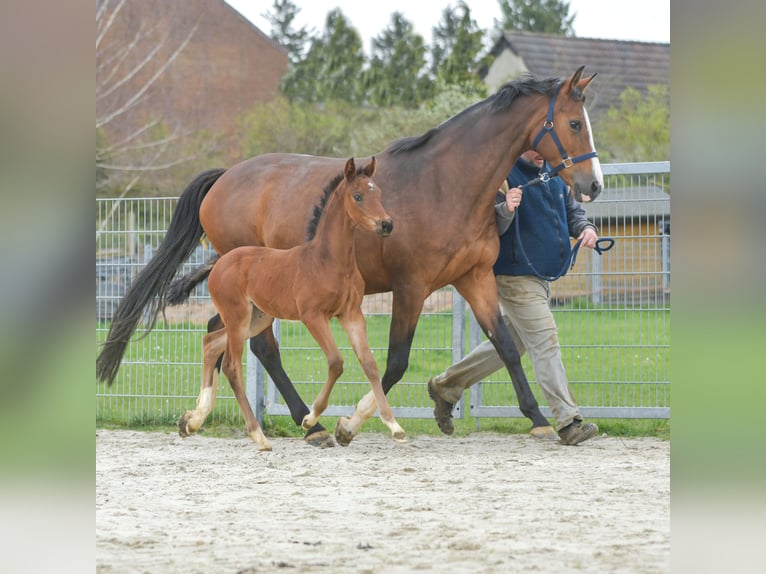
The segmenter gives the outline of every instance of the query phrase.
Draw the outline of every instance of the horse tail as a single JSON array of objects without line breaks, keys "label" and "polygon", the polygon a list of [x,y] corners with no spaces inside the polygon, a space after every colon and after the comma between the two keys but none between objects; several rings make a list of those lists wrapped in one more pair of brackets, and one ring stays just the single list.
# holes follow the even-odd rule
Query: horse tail
[{"label": "horse tail", "polygon": [[167,290],[166,301],[166,305],[174,306],[183,303],[190,295],[195,286],[207,278],[216,262],[221,256],[217,254],[202,265],[198,267],[188,274],[172,282]]},{"label": "horse tail", "polygon": [[191,182],[180,196],[165,237],[152,258],[136,277],[115,311],[107,338],[96,361],[96,374],[99,381],[113,383],[128,343],[147,307],[147,334],[154,326],[158,316],[165,306],[167,289],[178,269],[195,249],[204,233],[199,218],[199,210],[202,201],[210,189],[226,170],[218,168],[203,172]]}]

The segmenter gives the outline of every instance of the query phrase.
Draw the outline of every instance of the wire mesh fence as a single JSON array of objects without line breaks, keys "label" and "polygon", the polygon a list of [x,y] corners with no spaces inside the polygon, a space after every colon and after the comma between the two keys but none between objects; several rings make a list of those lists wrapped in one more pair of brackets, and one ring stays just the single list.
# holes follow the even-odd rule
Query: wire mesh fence
[{"label": "wire mesh fence", "polygon": [[[576,398],[585,416],[669,418],[670,282],[670,162],[604,165],[605,189],[595,203],[583,205],[589,217],[598,227],[601,235],[615,238],[615,249],[601,256],[581,249],[575,267],[565,277],[552,284],[552,307],[558,324],[564,364]],[[184,410],[194,407],[201,379],[202,341],[208,321],[215,313],[204,283],[196,288],[187,303],[167,309],[151,333],[138,332],[129,344],[114,386],[96,388],[96,414],[99,421],[120,424],[172,424]],[[97,346],[105,339],[112,313],[133,278],[146,263],[163,238],[178,198],[97,199],[97,298]],[[388,395],[397,417],[431,417],[432,405],[424,383],[478,344],[482,337],[463,300],[448,286],[427,298],[414,338],[407,372]],[[305,402],[309,405],[325,380],[325,357],[301,323],[279,321],[277,330],[285,368]],[[470,389],[470,412],[474,417],[520,416],[508,373],[503,370]],[[333,329],[345,360],[345,372],[335,387],[327,415],[348,414],[370,388],[341,328],[333,321]],[[391,294],[365,296],[364,306],[371,348],[382,373],[386,365],[391,304]],[[248,393],[257,409],[273,414],[287,414],[287,410],[273,384],[261,376],[254,357],[248,353]],[[239,408],[224,377],[220,377],[217,406],[210,418],[216,422],[242,424]],[[203,241],[180,272],[186,274],[213,254]],[[544,413],[549,414],[527,357],[522,362]],[[259,375],[266,383],[256,384]]]}]

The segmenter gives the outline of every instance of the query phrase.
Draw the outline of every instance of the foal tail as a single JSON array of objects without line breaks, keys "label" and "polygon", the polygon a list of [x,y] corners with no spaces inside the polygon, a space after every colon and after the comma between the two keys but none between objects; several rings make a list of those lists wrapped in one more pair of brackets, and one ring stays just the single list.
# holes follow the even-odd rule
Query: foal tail
[{"label": "foal tail", "polygon": [[221,256],[217,254],[209,259],[202,265],[198,267],[188,274],[172,282],[168,288],[166,298],[165,296],[166,305],[174,306],[182,303],[188,299],[194,287],[206,279],[216,262]]},{"label": "foal tail", "polygon": [[113,383],[128,343],[147,307],[147,333],[153,328],[159,314],[166,305],[167,290],[178,269],[194,250],[204,233],[199,218],[200,205],[209,190],[226,170],[221,168],[206,171],[197,176],[186,188],[180,197],[165,237],[152,258],[136,277],[115,311],[107,338],[96,362],[96,374],[99,381]]}]

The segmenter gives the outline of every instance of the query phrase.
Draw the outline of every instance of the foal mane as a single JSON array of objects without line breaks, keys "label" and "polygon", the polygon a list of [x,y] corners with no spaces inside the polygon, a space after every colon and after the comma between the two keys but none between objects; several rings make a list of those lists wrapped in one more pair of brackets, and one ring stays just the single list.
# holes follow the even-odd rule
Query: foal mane
[{"label": "foal mane", "polygon": [[557,78],[537,79],[529,75],[525,75],[520,78],[507,83],[500,87],[495,94],[473,104],[455,115],[436,127],[429,130],[421,135],[402,138],[392,142],[387,149],[390,153],[395,154],[412,151],[425,145],[445,128],[459,121],[478,108],[489,106],[490,113],[507,110],[518,97],[536,94],[543,94],[552,96],[554,89],[561,80]]},{"label": "foal mane", "polygon": [[[318,225],[327,203],[330,196],[338,187],[344,178],[344,174],[340,173],[331,179],[324,188],[322,196],[318,202],[314,207],[313,216],[307,227],[306,241],[312,240],[316,233]],[[357,167],[356,174],[361,176],[364,172],[364,166]]]}]

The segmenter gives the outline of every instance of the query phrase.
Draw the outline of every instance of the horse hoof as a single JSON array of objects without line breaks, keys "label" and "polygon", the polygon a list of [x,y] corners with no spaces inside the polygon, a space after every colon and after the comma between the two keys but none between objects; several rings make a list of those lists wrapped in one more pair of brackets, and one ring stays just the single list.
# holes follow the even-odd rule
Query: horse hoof
[{"label": "horse hoof", "polygon": [[528,432],[532,437],[541,440],[554,441],[558,441],[559,437],[555,430],[549,425],[547,426],[534,427]]},{"label": "horse hoof", "polygon": [[406,434],[403,430],[401,431],[394,432],[392,436],[395,441],[400,442],[407,442],[407,439]]},{"label": "horse hoof", "polygon": [[329,448],[335,446],[333,439],[327,430],[323,429],[322,430],[308,434],[303,439],[310,445],[319,448]]},{"label": "horse hoof", "polygon": [[340,417],[337,422],[334,433],[336,441],[342,446],[348,446],[353,439],[355,435],[349,428],[348,425],[349,419],[346,417]]},{"label": "horse hoof", "polygon": [[188,432],[187,424],[192,415],[192,411],[186,411],[179,419],[178,423],[178,427],[179,435],[184,438],[190,436],[191,433]]}]

